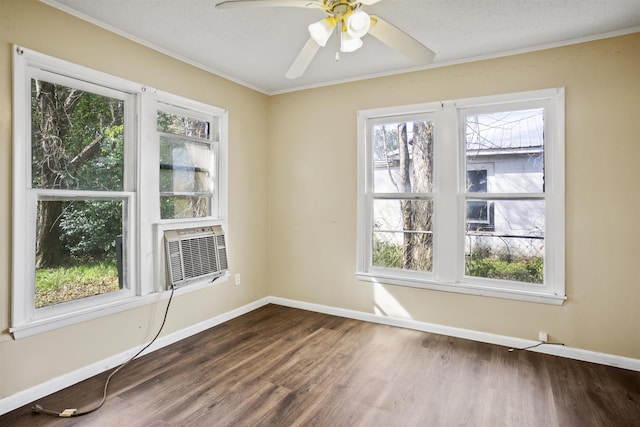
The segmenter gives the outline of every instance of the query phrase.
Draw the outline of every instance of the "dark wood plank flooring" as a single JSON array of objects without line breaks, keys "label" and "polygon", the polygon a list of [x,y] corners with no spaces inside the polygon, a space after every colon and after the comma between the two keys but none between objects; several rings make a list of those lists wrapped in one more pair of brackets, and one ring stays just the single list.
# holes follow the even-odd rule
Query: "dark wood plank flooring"
[{"label": "dark wood plank flooring", "polygon": [[[65,419],[33,414],[29,404],[0,417],[2,426],[400,426],[640,426],[640,373],[525,351],[511,353],[504,347],[411,330],[369,323],[274,305],[269,305],[135,360],[112,378],[105,407],[87,416]],[[88,409],[101,399],[106,372],[37,401],[43,406],[57,410],[68,408]]]}]

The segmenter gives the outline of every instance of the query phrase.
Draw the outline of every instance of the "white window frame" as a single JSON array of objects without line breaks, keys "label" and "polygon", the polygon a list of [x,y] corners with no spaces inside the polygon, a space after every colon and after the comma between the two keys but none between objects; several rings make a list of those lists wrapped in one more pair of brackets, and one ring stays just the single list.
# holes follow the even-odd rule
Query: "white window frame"
[{"label": "white window frame", "polygon": [[[211,225],[227,226],[227,111],[213,106],[153,89],[149,87],[14,45],[13,50],[13,210],[11,322],[10,332],[17,339],[111,314],[169,297],[163,292],[165,275],[163,260],[162,233],[166,229]],[[92,191],[31,189],[31,81],[33,77],[125,100],[125,181],[123,191],[96,192]],[[39,197],[43,200],[70,198],[105,200],[119,199],[125,201],[128,224],[125,253],[127,257],[126,285],[123,290],[35,309],[35,206]],[[202,116],[213,117],[218,124],[216,191],[217,209],[210,217],[192,219],[160,221],[159,188],[159,142],[156,127],[157,102],[165,102],[196,111]],[[186,293],[211,284],[198,283],[194,286],[182,288],[177,292]],[[226,275],[215,282],[220,284],[228,279]]]},{"label": "white window frame", "polygon": [[[180,135],[171,135],[177,138],[208,144],[211,151],[212,158],[208,168],[212,172],[211,195],[208,206],[208,213],[207,217],[216,218],[220,218],[220,193],[218,189],[219,182],[217,177],[220,164],[219,158],[220,154],[220,116],[224,114],[222,110],[189,100],[177,97],[174,95],[163,93],[158,94],[157,110],[181,116],[184,116],[204,121],[210,123],[209,135],[207,140],[199,138],[194,139]],[[175,221],[176,218],[165,218],[160,221],[167,222]],[[159,140],[162,133],[156,130]],[[192,220],[195,218],[187,218]]]},{"label": "white window frame", "polygon": [[[358,112],[358,216],[356,277],[364,281],[526,301],[559,305],[565,301],[565,247],[564,228],[565,224],[564,167],[564,87],[432,103],[364,110]],[[545,108],[545,192],[534,195],[545,202],[545,228],[544,283],[541,285],[464,276],[464,267],[466,172],[466,155],[464,127],[464,114],[471,109],[501,111],[540,107]],[[371,125],[386,119],[394,120],[410,114],[426,114],[435,121],[434,155],[433,226],[433,272],[422,272],[372,266],[373,155],[371,136]],[[500,198],[501,194],[487,193],[486,198]]]},{"label": "white window frame", "polygon": [[[153,140],[151,155],[144,157],[148,168],[157,172],[149,175],[149,187],[157,190],[146,195],[147,202],[158,207],[152,221],[153,229],[145,228],[148,232],[152,233],[153,247],[149,253],[153,254],[153,259],[140,267],[149,269],[149,275],[153,275],[158,290],[165,289],[167,282],[163,240],[164,231],[175,229],[185,229],[197,226],[213,226],[220,225],[225,230],[228,253],[232,244],[227,225],[228,211],[228,111],[224,109],[159,90],[153,90],[153,100],[145,104],[146,108],[144,115],[153,130],[152,136]],[[199,218],[160,219],[159,168],[159,158],[160,132],[157,131],[157,110],[178,114],[184,114],[192,118],[205,120],[211,123],[210,138],[214,159],[213,167],[215,172],[212,178],[213,192],[210,208],[210,216]],[[189,292],[210,286],[210,282],[204,280],[194,282],[187,287],[178,289],[176,293]],[[226,274],[217,279],[215,283],[224,283],[230,275]]]}]

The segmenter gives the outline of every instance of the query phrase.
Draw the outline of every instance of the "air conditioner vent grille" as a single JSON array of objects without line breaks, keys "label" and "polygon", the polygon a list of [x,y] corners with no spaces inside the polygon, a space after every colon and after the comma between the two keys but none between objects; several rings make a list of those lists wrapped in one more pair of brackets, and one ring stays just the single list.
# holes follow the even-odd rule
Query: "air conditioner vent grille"
[{"label": "air conditioner vent grille", "polygon": [[168,260],[167,264],[170,282],[174,286],[183,286],[193,280],[211,276],[216,277],[222,275],[228,269],[225,238],[223,231],[220,226],[190,229],[165,231],[166,248]]},{"label": "air conditioner vent grille", "polygon": [[227,258],[226,248],[225,237],[222,233],[221,235],[217,235],[217,240],[218,256],[220,267],[220,268],[225,270],[228,269]]},{"label": "air conditioner vent grille", "polygon": [[182,268],[181,258],[180,253],[180,241],[172,241],[168,243],[169,259],[172,283],[178,282],[184,279]]}]

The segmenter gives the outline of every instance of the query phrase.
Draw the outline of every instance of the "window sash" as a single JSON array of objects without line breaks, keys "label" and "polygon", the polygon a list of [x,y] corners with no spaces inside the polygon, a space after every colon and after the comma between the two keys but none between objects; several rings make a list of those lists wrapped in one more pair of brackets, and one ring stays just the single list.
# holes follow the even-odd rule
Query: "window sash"
[{"label": "window sash", "polygon": [[[539,91],[492,96],[484,98],[456,101],[459,138],[458,163],[461,203],[465,207],[467,200],[541,200],[545,203],[544,246],[544,279],[542,284],[538,284],[507,280],[497,280],[481,277],[473,277],[465,274],[464,261],[458,265],[458,280],[472,286],[492,288],[508,291],[540,293],[551,296],[564,298],[564,229],[561,237],[552,235],[548,227],[556,227],[559,223],[564,224],[564,187],[563,180],[560,193],[558,182],[563,173],[556,174],[555,164],[564,165],[563,130],[563,118],[564,92],[561,88]],[[475,165],[467,162],[466,137],[466,116],[476,114],[485,114],[521,110],[542,109],[544,117],[544,144],[543,148],[544,162],[543,172],[544,192],[535,191],[514,193],[502,192],[470,193],[463,185],[462,175],[466,177],[466,171],[475,169]],[[557,196],[562,192],[562,202],[554,204],[550,199]],[[466,238],[466,233],[459,240],[463,246]],[[562,259],[562,273],[560,269],[558,259]],[[562,107],[561,115],[557,110],[559,103]]]},{"label": "window sash", "polygon": [[[14,45],[13,50],[13,150],[13,185],[12,198],[13,236],[25,236],[12,239],[12,303],[10,332],[18,339],[157,301],[157,296],[151,295],[164,290],[162,232],[169,227],[192,227],[204,224],[226,226],[227,198],[227,129],[228,114],[226,110],[154,89]],[[123,191],[102,191],[31,188],[31,78],[36,78],[125,101],[125,142]],[[126,207],[127,226],[124,251],[127,257],[129,286],[117,291],[35,309],[35,257],[36,207],[39,200],[70,199],[82,200],[122,200]],[[213,183],[212,213],[206,218],[160,221],[158,198],[159,194],[158,151],[156,124],[157,108],[179,113],[188,110],[194,118],[209,120],[209,142],[214,148],[215,163],[211,170]],[[208,284],[204,283],[180,292],[190,292]],[[223,283],[227,278],[223,278],[215,283]]]},{"label": "window sash", "polygon": [[[29,249],[23,250],[24,258],[20,260],[24,265],[33,267],[28,268],[31,274],[21,272],[23,286],[14,289],[17,299],[23,301],[19,309],[15,314],[21,319],[20,323],[45,319],[63,315],[70,311],[84,311],[96,306],[121,301],[136,295],[136,280],[135,243],[133,238],[135,231],[133,220],[135,213],[135,192],[105,192],[89,191],[33,189],[26,191],[26,204],[27,222],[35,225],[27,228],[23,244]],[[122,289],[104,294],[78,299],[63,303],[37,308],[35,306],[35,270],[36,258],[35,248],[26,242],[36,242],[36,207],[39,201],[54,201],[56,200],[75,200],[82,201],[101,200],[105,201],[120,200],[125,204],[124,223],[124,253],[126,257],[123,261],[127,283]],[[15,324],[19,324],[18,319],[14,318]]]},{"label": "window sash", "polygon": [[[560,88],[435,103],[360,111],[358,117],[358,247],[357,277],[362,280],[457,292],[555,304],[561,304],[564,299],[564,123],[564,90]],[[379,194],[372,191],[373,160],[371,143],[372,125],[389,121],[399,121],[401,117],[420,114],[420,111],[434,115],[436,130],[434,154],[434,192],[423,195],[411,194],[415,198],[426,197],[434,200],[433,232],[434,236],[434,267],[432,273],[384,269],[372,265],[372,250],[371,245],[373,200],[380,198],[400,198],[408,195],[387,193]],[[466,142],[463,115],[472,109],[484,112],[530,108],[545,108],[545,148],[544,157],[545,192],[509,193],[466,192]],[[497,280],[465,276],[464,248],[465,244],[466,200],[484,201],[511,200],[542,200],[545,204],[545,229],[544,284],[540,285],[506,280]],[[483,169],[484,165],[478,164],[468,170]]]},{"label": "window sash", "polygon": [[[62,319],[70,313],[84,312],[98,305],[102,306],[130,298],[138,287],[135,263],[135,250],[131,236],[134,231],[131,218],[135,217],[135,169],[134,118],[136,102],[132,84],[113,77],[28,50],[14,47],[14,95],[13,99],[14,157],[13,190],[14,236],[21,235],[25,239],[13,239],[13,259],[12,316],[11,331],[18,335],[23,329],[50,319]],[[124,102],[124,162],[123,191],[99,191],[32,188],[31,142],[32,126],[31,83],[33,78],[119,100]],[[127,236],[126,258],[128,286],[118,291],[39,308],[35,308],[35,267],[36,215],[38,201],[63,200],[122,200],[125,204],[127,221],[124,232]]]},{"label": "window sash", "polygon": [[[203,111],[202,106],[192,101],[180,99],[174,96],[164,94],[158,103],[156,118],[160,112],[177,117],[209,123],[208,135],[204,138],[173,133],[159,130],[157,125],[158,144],[161,144],[163,139],[170,141],[182,141],[186,144],[209,146],[209,159],[205,167],[194,167],[194,171],[198,173],[208,173],[206,179],[209,183],[209,190],[195,189],[191,191],[178,189],[170,190],[159,187],[160,203],[170,198],[200,198],[205,199],[206,211],[204,215],[198,215],[194,212],[190,215],[183,216],[179,215],[161,216],[160,221],[173,221],[187,219],[220,218],[220,183],[218,179],[220,164],[220,126],[221,118],[207,106],[209,111]],[[168,163],[159,163],[160,169],[174,166]],[[194,186],[198,177],[194,176]]]}]

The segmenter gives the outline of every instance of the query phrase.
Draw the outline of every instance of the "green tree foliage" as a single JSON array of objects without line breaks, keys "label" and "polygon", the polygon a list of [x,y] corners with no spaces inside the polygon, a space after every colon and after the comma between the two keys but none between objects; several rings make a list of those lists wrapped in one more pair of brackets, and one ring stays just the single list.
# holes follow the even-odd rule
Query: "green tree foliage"
[{"label": "green tree foliage", "polygon": [[378,240],[373,243],[373,265],[399,269],[403,268],[403,253],[402,246],[400,245],[384,241]]},{"label": "green tree foliage", "polygon": [[465,274],[469,276],[478,277],[492,278],[530,283],[543,283],[544,275],[543,267],[544,262],[542,257],[536,257],[509,261],[498,258],[475,258],[473,257],[465,262]]},{"label": "green tree foliage", "polygon": [[79,261],[101,260],[115,262],[115,240],[117,236],[122,234],[122,201],[75,201],[69,202],[60,220],[60,224],[63,243],[68,250],[70,256]]},{"label": "green tree foliage", "polygon": [[36,282],[35,307],[42,307],[119,290],[117,267],[115,263],[103,262],[91,262],[71,267],[61,267],[41,269],[36,270]]},{"label": "green tree foliage", "polygon": [[[108,191],[122,191],[124,183],[124,101],[44,81],[33,79],[32,84],[32,184],[34,188],[49,189]],[[64,265],[69,262],[69,257],[85,259],[98,256],[97,248],[105,248],[105,242],[110,241],[113,248],[115,235],[122,233],[122,211],[115,215],[113,205],[121,206],[121,202],[115,202],[105,209],[105,202],[80,202],[60,199],[38,202],[36,249],[36,267]],[[79,218],[93,218],[95,221],[80,221]]]}]

